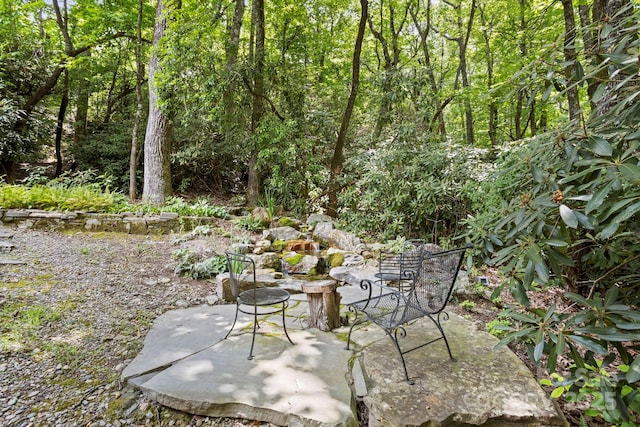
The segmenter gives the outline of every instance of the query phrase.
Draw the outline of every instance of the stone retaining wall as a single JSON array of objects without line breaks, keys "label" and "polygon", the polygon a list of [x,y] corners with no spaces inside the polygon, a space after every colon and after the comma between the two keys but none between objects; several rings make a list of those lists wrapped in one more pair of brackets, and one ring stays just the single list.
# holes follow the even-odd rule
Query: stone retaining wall
[{"label": "stone retaining wall", "polygon": [[180,216],[176,213],[162,213],[158,215],[144,215],[127,212],[118,214],[105,214],[82,212],[54,212],[30,209],[0,209],[0,218],[3,223],[30,229],[41,229],[55,231],[74,229],[81,229],[97,232],[121,232],[131,234],[152,234],[157,235],[189,231],[200,225],[218,225],[218,219],[210,217],[190,217]]}]

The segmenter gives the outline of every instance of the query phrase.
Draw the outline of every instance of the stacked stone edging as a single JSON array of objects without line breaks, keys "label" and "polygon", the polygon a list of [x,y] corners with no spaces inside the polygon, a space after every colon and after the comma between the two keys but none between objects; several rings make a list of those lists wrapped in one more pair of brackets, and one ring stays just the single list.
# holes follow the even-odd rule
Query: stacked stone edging
[{"label": "stacked stone edging", "polygon": [[143,235],[150,234],[158,235],[189,231],[200,225],[218,225],[218,219],[211,217],[197,217],[181,216],[176,213],[167,212],[156,215],[144,215],[128,212],[116,214],[106,214],[77,211],[69,212],[56,212],[33,209],[0,209],[0,218],[3,223],[14,225],[21,228],[57,231],[79,229],[96,232],[118,232]]}]

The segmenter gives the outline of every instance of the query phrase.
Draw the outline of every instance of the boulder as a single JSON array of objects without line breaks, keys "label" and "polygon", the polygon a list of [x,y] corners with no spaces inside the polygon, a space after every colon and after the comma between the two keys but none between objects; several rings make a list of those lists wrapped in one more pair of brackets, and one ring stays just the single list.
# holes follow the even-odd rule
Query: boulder
[{"label": "boulder", "polygon": [[271,218],[269,214],[265,208],[261,207],[256,207],[252,212],[251,216],[259,221],[261,225],[266,226],[270,225],[271,219]]},{"label": "boulder", "polygon": [[313,238],[326,246],[341,249],[347,251],[355,251],[361,243],[360,239],[353,234],[340,230],[334,228],[333,223],[324,222],[322,223],[318,223],[313,232]]},{"label": "boulder", "polygon": [[306,255],[294,252],[290,252],[282,258],[283,264],[283,268],[286,268],[288,274],[309,274],[312,270],[317,273],[319,261],[318,257],[311,255]]},{"label": "boulder", "polygon": [[324,214],[319,214],[315,213],[310,215],[309,216],[307,220],[307,224],[312,227],[314,227],[319,223],[333,223],[333,218],[328,215]]},{"label": "boulder", "polygon": [[252,256],[255,264],[256,269],[270,269],[274,270],[279,271],[281,267],[281,261],[277,254],[273,252],[266,252],[259,255]]},{"label": "boulder", "polygon": [[290,226],[286,226],[284,227],[277,227],[268,229],[263,232],[263,238],[273,241],[280,240],[284,241],[293,240],[304,239],[305,235],[301,232]]}]

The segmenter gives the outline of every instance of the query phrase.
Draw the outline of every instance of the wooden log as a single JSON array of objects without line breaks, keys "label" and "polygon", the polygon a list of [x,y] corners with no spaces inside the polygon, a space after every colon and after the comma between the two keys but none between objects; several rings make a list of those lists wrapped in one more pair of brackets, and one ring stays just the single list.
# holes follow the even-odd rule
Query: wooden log
[{"label": "wooden log", "polygon": [[309,321],[309,327],[316,328],[326,332],[341,326],[341,322],[339,312],[340,294],[336,291],[338,283],[334,280],[319,280],[310,282],[302,286],[302,291],[307,295],[307,299],[309,303],[310,316]]}]

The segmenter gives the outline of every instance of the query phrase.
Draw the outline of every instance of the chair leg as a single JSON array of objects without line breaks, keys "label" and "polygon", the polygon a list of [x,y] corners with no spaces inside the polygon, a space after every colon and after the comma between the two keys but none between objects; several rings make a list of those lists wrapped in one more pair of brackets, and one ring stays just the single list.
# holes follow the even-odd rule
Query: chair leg
[{"label": "chair leg", "polygon": [[[451,360],[455,362],[456,360],[452,355],[451,349],[444,331],[440,323],[440,314],[439,312],[436,320],[432,316],[428,316],[434,323],[440,332],[443,339],[445,343],[450,359]],[[447,314],[447,319],[448,317],[448,313],[444,313]]]},{"label": "chair leg", "polygon": [[234,320],[231,327],[223,339],[227,339],[234,327],[238,317],[239,307],[237,303],[236,305],[236,310]]},{"label": "chair leg", "polygon": [[288,306],[286,302],[283,302],[282,315],[283,328],[286,336],[290,343],[293,344],[294,344],[289,335],[286,327],[285,314],[285,310],[287,306]]},{"label": "chair leg", "polygon": [[257,313],[254,313],[254,322],[253,327],[252,340],[249,357],[248,356],[248,360],[252,360],[253,358],[253,352],[255,340],[257,325],[258,324],[257,317]]},{"label": "chair leg", "polygon": [[402,365],[404,373],[405,380],[408,384],[413,385],[414,381],[409,379],[406,363],[404,356],[404,352],[401,350],[398,339],[398,332],[400,331],[401,335],[404,336],[407,334],[403,327],[397,327],[393,332],[393,334],[385,329],[385,331],[389,337],[393,342],[399,355]]},{"label": "chair leg", "polygon": [[347,344],[345,348],[347,350],[351,349],[350,348],[350,338],[353,330],[355,326],[356,326],[363,323],[367,319],[363,318],[358,321],[357,318],[357,314],[356,312],[356,317],[354,318],[354,322],[350,328],[349,331],[347,339]]}]

